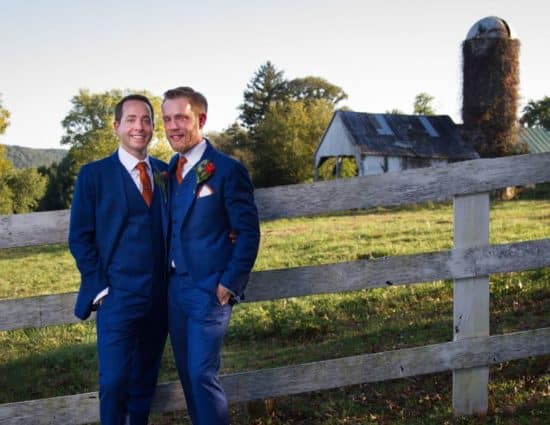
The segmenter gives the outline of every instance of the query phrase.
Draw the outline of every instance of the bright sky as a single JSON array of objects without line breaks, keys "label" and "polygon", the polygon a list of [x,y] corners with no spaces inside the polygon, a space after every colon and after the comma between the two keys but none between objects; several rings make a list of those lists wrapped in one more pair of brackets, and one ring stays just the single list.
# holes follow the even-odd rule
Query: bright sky
[{"label": "bright sky", "polygon": [[0,0],[0,90],[3,106],[11,112],[11,125],[0,139],[0,143],[41,148],[58,148],[63,131],[60,123],[71,108],[70,100],[83,87],[97,93],[113,89],[145,89],[157,95],[174,86],[189,85],[207,95],[210,107],[206,131],[223,130],[236,119],[246,84],[260,65],[269,60],[289,78],[319,76],[343,88],[350,98],[340,105],[362,112],[383,112],[394,107],[411,114],[415,94],[426,92],[435,97],[434,105],[437,113],[450,115],[455,122],[461,122],[461,44],[471,26],[481,18],[492,15],[505,19],[515,31],[522,44],[520,56],[521,108],[530,99],[538,100],[550,93],[550,64],[548,45],[550,41],[550,3],[538,0],[415,0],[280,0],[269,2],[254,0],[151,1],[143,0]]}]

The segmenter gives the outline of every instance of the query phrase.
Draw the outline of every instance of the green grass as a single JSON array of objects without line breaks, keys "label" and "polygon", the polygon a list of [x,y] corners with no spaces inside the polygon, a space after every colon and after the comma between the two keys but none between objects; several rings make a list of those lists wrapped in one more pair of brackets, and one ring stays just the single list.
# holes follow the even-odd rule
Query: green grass
[{"label": "green grass", "polygon": [[[452,339],[452,281],[439,282],[248,304],[236,307],[223,351],[223,373],[258,369],[444,342]],[[486,418],[452,418],[451,373],[438,374],[279,398],[274,415],[252,419],[243,404],[232,405],[234,423],[277,424],[379,424],[383,423],[422,424],[444,423],[455,424],[544,424],[550,416],[550,380],[548,367],[550,356],[505,363],[491,367],[489,412]],[[256,270],[324,264],[357,259],[435,251],[452,248],[453,206],[429,204],[402,209],[380,209],[369,212],[355,212],[262,223],[262,243]],[[97,389],[94,323],[85,323],[5,332],[0,332],[0,403],[78,393]],[[0,250],[0,297],[11,298],[77,290],[78,274],[65,245]],[[532,271],[491,276],[491,335],[550,326],[550,268]],[[550,237],[550,202],[545,199],[492,203],[490,237],[493,244],[545,238]],[[167,348],[161,372],[161,381],[177,380],[171,352]],[[182,412],[154,416],[154,424],[182,423]]]}]

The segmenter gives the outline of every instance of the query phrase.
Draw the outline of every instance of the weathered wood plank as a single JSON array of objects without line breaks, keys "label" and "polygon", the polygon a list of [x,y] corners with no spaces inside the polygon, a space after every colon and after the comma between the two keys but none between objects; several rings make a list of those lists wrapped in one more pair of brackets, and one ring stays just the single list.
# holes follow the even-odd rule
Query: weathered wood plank
[{"label": "weathered wood plank", "polygon": [[407,170],[402,172],[307,184],[282,186],[256,191],[256,199],[262,220],[333,212],[354,209],[367,209],[380,206],[397,206],[432,201],[439,202],[449,200],[458,195],[486,192],[504,187],[546,182],[550,181],[550,153],[544,153],[489,159],[481,159],[454,163],[444,167]]},{"label": "weathered wood plank", "polygon": [[68,238],[69,210],[57,210],[59,211],[38,212],[34,213],[10,215],[0,215],[0,249],[21,246],[25,246],[58,243],[66,243]]},{"label": "weathered wood plank", "polygon": [[[489,335],[489,276],[478,276],[473,278],[462,278],[454,280],[453,295],[453,331],[455,341],[469,338]],[[463,196],[454,197],[454,243],[456,249],[466,249],[471,247],[488,246],[489,242],[489,193]],[[489,368],[485,366],[453,371],[453,411],[455,415],[486,414],[488,406],[488,392]]]},{"label": "weathered wood plank", "polygon": [[[342,358],[304,364],[225,375],[221,379],[229,400],[234,402],[323,390],[356,384],[382,381],[445,371],[486,365],[528,357],[550,354],[550,327],[510,334],[475,338],[426,346]],[[98,420],[98,408],[97,393],[82,394],[0,405],[0,425],[43,424],[81,424]],[[179,382],[160,384],[152,410],[159,412],[186,408]]]},{"label": "weathered wood plank", "polygon": [[[484,192],[508,186],[545,182],[550,181],[550,152],[493,159],[483,159],[454,163],[445,167],[408,170],[401,172],[308,184],[290,185],[256,190],[256,198],[261,220],[334,212],[353,209],[367,209],[379,206],[396,206],[429,201],[439,202],[449,200],[456,195]],[[68,210],[60,211],[0,216],[0,248],[62,242],[66,242],[69,217]]]},{"label": "weathered wood plank", "polygon": [[[492,274],[533,269],[550,266],[550,239],[532,241],[431,253],[400,256],[396,256],[326,265],[256,272],[252,274],[246,296],[246,302],[251,302],[290,297],[346,291],[458,278],[470,278]],[[0,330],[6,330],[63,323],[73,323],[77,321],[73,315],[74,293],[8,300],[0,300]],[[283,284],[292,281],[292,285]]]},{"label": "weathered wood plank", "polygon": [[[21,328],[38,327],[51,325],[75,323],[81,321],[73,314],[76,297],[76,293],[68,293],[31,297],[18,299],[0,300],[0,330],[9,330]],[[91,318],[95,318],[95,313],[93,313]]]}]

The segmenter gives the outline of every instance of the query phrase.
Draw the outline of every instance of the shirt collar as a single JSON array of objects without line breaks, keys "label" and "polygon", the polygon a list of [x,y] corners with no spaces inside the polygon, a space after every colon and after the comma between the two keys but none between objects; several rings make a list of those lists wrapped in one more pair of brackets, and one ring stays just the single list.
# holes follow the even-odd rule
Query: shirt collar
[{"label": "shirt collar", "polygon": [[143,161],[147,164],[149,171],[151,168],[149,160],[149,155],[147,154],[144,160],[139,160],[129,153],[123,148],[119,146],[118,151],[118,157],[123,166],[131,173],[135,168],[138,163]]},{"label": "shirt collar", "polygon": [[203,155],[207,147],[206,140],[202,139],[200,142],[184,154],[187,160],[186,167],[190,167],[195,165],[200,159]]}]

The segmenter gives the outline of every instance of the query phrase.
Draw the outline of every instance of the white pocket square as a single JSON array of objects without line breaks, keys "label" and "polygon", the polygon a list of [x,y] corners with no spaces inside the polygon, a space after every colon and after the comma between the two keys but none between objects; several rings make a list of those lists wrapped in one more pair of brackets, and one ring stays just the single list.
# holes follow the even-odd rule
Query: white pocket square
[{"label": "white pocket square", "polygon": [[197,194],[197,198],[200,198],[212,195],[214,192],[212,188],[206,184],[203,184],[199,190]]}]

